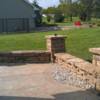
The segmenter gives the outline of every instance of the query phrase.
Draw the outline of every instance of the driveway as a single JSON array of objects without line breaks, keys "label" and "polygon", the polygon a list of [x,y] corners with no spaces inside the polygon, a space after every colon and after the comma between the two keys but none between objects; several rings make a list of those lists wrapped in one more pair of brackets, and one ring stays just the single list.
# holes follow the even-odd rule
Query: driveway
[{"label": "driveway", "polygon": [[54,69],[55,65],[56,64],[25,64],[23,65],[18,65],[0,66],[0,100],[100,100],[100,97],[96,96],[94,93],[87,90],[82,90],[84,89],[77,88],[73,86],[69,86],[69,85],[57,82],[52,78],[52,70]]}]

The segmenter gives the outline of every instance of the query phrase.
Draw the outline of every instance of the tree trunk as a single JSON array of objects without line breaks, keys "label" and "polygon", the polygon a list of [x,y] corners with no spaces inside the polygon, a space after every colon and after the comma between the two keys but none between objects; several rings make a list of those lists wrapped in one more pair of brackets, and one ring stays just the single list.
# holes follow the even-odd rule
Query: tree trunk
[{"label": "tree trunk", "polygon": [[70,21],[73,21],[72,15],[70,15]]}]

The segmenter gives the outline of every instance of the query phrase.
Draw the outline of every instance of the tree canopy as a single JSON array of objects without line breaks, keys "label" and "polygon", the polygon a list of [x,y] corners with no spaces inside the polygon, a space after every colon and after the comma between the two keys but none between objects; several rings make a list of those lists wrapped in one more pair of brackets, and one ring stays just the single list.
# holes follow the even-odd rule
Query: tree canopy
[{"label": "tree canopy", "polygon": [[100,18],[100,0],[74,0],[76,1],[72,0],[59,0],[60,2],[60,4],[56,7],[50,7],[46,9],[43,10],[43,13],[48,14],[54,14],[59,11],[61,14],[70,18],[70,20],[72,20],[72,16],[79,16],[81,20],[86,21],[92,20],[91,19],[91,17],[95,17]]}]

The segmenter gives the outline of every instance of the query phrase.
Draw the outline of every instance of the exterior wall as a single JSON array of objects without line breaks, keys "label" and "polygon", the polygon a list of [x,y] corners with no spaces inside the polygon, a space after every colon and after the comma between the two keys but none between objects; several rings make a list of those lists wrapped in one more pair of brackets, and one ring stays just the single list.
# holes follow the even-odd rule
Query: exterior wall
[{"label": "exterior wall", "polygon": [[0,32],[17,32],[21,31],[19,32],[24,31],[26,32],[27,31],[28,33],[29,29],[29,19],[23,18],[19,19],[21,18],[14,19],[16,18],[12,18],[8,19],[0,19]]},{"label": "exterior wall", "polygon": [[[33,19],[34,15],[34,10],[32,6],[27,3],[23,0],[1,0],[0,3],[0,19],[6,19],[13,18],[17,19],[18,18],[25,18],[29,19],[29,25],[30,29],[34,28],[35,26],[34,21],[34,17]],[[19,24],[16,20],[15,21],[16,26]]]},{"label": "exterior wall", "polygon": [[30,18],[31,20],[32,16],[34,16],[33,8],[28,4],[26,3],[22,0],[1,0],[0,3],[0,18]]},{"label": "exterior wall", "polygon": [[29,22],[30,30],[32,30],[36,27],[34,19],[30,18],[32,19],[29,19]]}]

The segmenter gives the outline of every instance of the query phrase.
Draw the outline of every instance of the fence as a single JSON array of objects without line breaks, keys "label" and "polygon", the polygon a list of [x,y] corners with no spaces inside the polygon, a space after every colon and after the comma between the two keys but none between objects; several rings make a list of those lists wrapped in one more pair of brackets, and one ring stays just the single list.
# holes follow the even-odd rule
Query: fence
[{"label": "fence", "polygon": [[27,18],[3,18],[5,19],[0,19],[0,33],[5,32],[20,32],[24,31],[25,32],[29,32],[29,19]]}]

